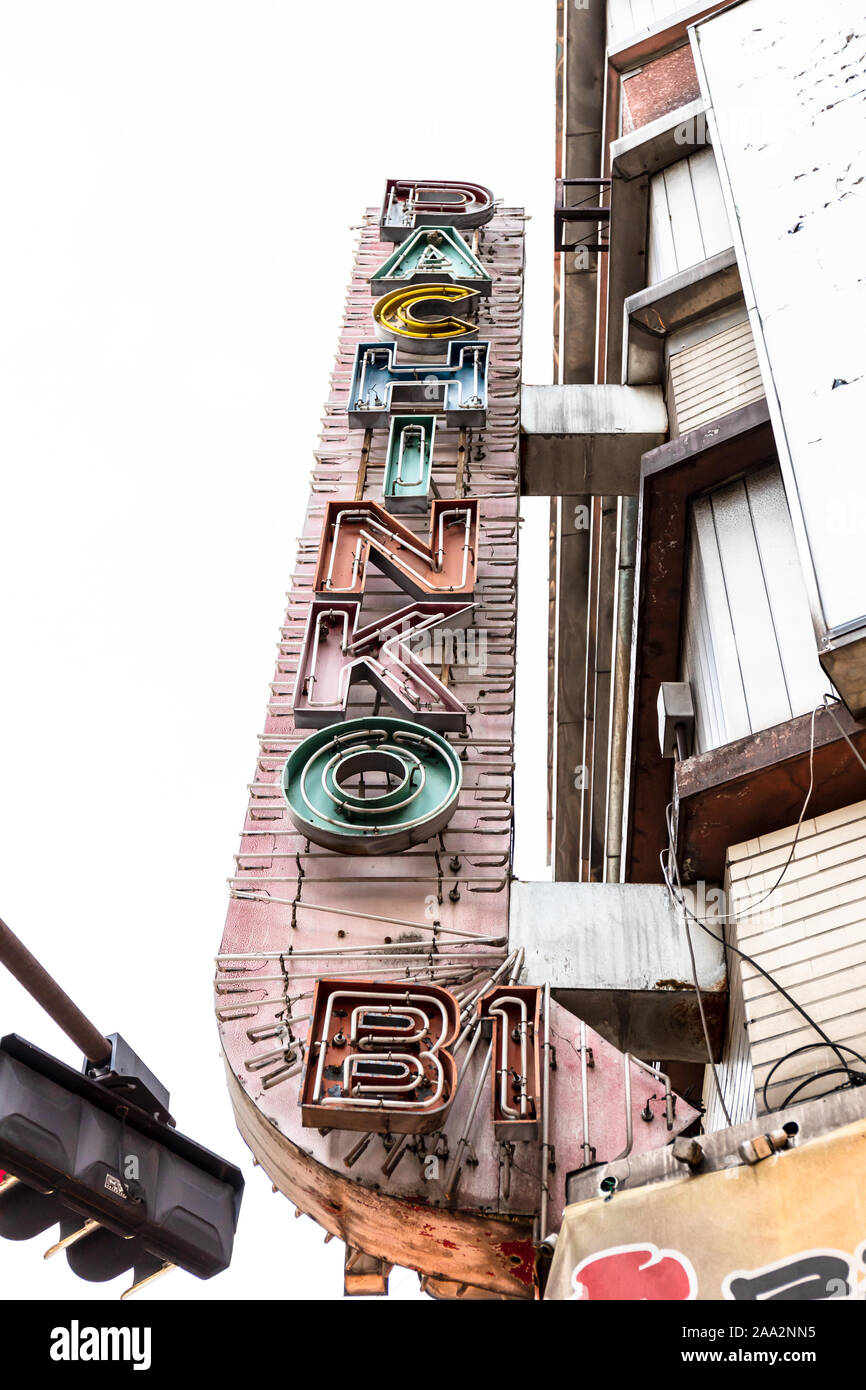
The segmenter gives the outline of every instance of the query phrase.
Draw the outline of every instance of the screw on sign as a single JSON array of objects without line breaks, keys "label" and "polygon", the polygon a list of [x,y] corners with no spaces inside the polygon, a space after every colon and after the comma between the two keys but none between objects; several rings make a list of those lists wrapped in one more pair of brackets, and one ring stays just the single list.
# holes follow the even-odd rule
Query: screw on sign
[{"label": "screw on sign", "polygon": [[694,1269],[684,1255],[672,1250],[660,1250],[655,1245],[645,1243],[636,1245],[615,1247],[587,1258],[577,1265],[572,1275],[573,1299],[597,1301],[681,1301],[694,1299],[698,1290]]}]

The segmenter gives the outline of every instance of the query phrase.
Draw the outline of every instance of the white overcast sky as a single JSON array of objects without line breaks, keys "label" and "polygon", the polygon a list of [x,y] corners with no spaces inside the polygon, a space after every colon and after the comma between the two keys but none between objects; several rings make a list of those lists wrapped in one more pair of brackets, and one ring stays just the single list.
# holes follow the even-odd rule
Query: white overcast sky
[{"label": "white overcast sky", "polygon": [[[243,1166],[248,1183],[232,1269],[208,1284],[176,1271],[139,1298],[340,1298],[343,1248],[272,1192],[234,1129],[211,1008],[212,968],[250,779],[351,262],[353,225],[380,197],[385,176],[470,177],[530,211],[526,379],[550,380],[555,42],[555,0],[440,0],[375,7],[346,0],[315,4],[259,0],[7,0],[0,4],[0,421],[2,456],[0,647],[0,912],[104,1031],[120,1031],[170,1089],[179,1128]],[[520,875],[543,875],[546,672],[546,502],[526,503],[533,563],[522,568]],[[72,1277],[62,1256],[42,1262],[51,1235],[21,1245],[0,1241],[0,1298],[116,1298],[128,1280],[91,1286]],[[0,969],[0,1032],[16,1031],[78,1066],[75,1048]],[[395,1271],[392,1294],[414,1297],[417,1277]]]}]

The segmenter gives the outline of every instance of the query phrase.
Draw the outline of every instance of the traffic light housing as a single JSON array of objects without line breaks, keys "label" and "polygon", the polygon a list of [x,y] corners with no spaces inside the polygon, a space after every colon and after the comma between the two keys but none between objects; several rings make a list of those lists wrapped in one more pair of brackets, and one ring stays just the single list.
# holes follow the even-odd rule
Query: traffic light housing
[{"label": "traffic light housing", "polygon": [[52,1249],[65,1249],[70,1269],[86,1280],[103,1281],[134,1268],[136,1285],[172,1264],[206,1280],[229,1266],[243,1187],[241,1171],[177,1131],[166,1121],[168,1096],[121,1039],[113,1039],[112,1062],[122,1063],[121,1071],[109,1064],[99,1074],[90,1066],[81,1074],[12,1033],[0,1040],[0,1170],[6,1170],[0,1185],[0,1236],[15,1240],[28,1239],[60,1223],[59,1239]]}]

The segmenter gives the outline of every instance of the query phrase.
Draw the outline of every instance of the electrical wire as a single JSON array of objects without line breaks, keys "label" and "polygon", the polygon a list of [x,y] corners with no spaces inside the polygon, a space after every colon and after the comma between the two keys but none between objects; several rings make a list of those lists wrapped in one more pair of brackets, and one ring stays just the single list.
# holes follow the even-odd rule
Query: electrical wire
[{"label": "electrical wire", "polygon": [[[825,1031],[773,976],[752,957],[728,940],[714,932],[687,906],[683,892],[671,813],[672,802],[665,810],[669,846],[659,856],[662,873],[669,893],[682,910],[709,1062],[722,1109],[730,1126],[731,1120],[714,1061],[704,1014],[688,922],[689,917],[708,935],[744,960],[768,981],[804,1019],[822,1040],[823,1044],[836,1053],[840,1066],[807,1079],[790,1094],[795,1095],[805,1085],[823,1075],[844,1072],[848,1077],[848,1086],[858,1086],[866,1083],[866,1073],[854,1070],[844,1059],[842,1051],[849,1052],[866,1067],[866,1058],[851,1048],[833,1042]],[[793,859],[804,817],[814,789],[814,751],[815,717],[821,705],[812,711],[809,761],[810,767],[809,787],[799,816],[791,849],[781,872],[770,890],[746,912],[734,914],[720,914],[713,920],[738,921],[749,916],[778,889]],[[847,736],[827,703],[829,697],[825,695],[824,704],[843,736]],[[678,892],[672,883],[666,856],[673,864]],[[779,1064],[803,1049],[796,1049],[779,1060]],[[866,770],[866,764],[851,743],[852,750]],[[766,1105],[766,1081],[763,1101]]]},{"label": "electrical wire", "polygon": [[[839,1086],[831,1087],[829,1091],[823,1092],[818,1096],[812,1096],[807,1099],[821,1099],[826,1095],[835,1093],[841,1090],[851,1089],[866,1082],[866,1077],[859,1073],[853,1073],[846,1067],[839,1066],[831,1068],[822,1069],[801,1081],[780,1104],[779,1108],[783,1110],[792,1104],[794,1097],[807,1086],[824,1077],[844,1073],[849,1077],[848,1081]],[[860,1077],[860,1080],[852,1080],[851,1077]]]},{"label": "electrical wire", "polygon": [[[748,909],[729,914],[714,914],[714,921],[740,921],[754,914],[761,905],[768,900],[781,884],[793,859],[799,839],[806,810],[810,802],[814,787],[814,760],[815,716],[822,707],[829,713],[841,735],[849,746],[854,756],[866,773],[866,762],[837,718],[835,713],[828,701],[833,701],[836,705],[842,703],[838,697],[825,692],[822,706],[817,706],[813,709],[811,719],[809,764],[810,768],[810,781],[806,796],[796,825],[795,834],[787,859],[777,879],[770,889]],[[670,852],[674,839],[671,818],[672,802],[666,807],[666,819]]]},{"label": "electrical wire", "polygon": [[[725,938],[714,932],[686,906],[683,898],[679,897],[671,884],[665,867],[663,867],[666,885],[671,895],[683,910],[687,917],[693,921],[708,935],[738,956],[764,977],[819,1036],[822,1040],[822,1044],[834,1051],[839,1058],[842,1068],[858,1079],[854,1084],[861,1084],[860,1078],[866,1079],[866,1074],[852,1070],[845,1062],[840,1052],[844,1045],[836,1044],[832,1040],[802,1005],[798,1003],[779,981],[754,958]],[[844,1050],[850,1051],[866,1068],[866,1057],[845,1046]]]},{"label": "electrical wire", "polygon": [[[814,753],[815,717],[820,706],[812,710],[809,765],[810,773],[809,786],[796,825],[795,833],[788,856],[780,873],[772,887],[747,910],[734,913],[717,914],[713,919],[719,921],[740,921],[754,914],[760,906],[774,894],[781,884],[794,857],[806,811],[814,789]],[[676,864],[675,838],[672,822],[672,801],[666,808],[666,822],[668,834],[668,846],[667,853],[672,854]],[[677,864],[677,882],[681,884],[679,870]],[[664,863],[662,869],[664,874]]]},{"label": "electrical wire", "polygon": [[[825,1043],[809,1043],[801,1046],[786,1053],[775,1062],[765,1078],[762,1089],[762,1097],[765,1109],[769,1110],[768,1089],[772,1077],[783,1063],[798,1055],[824,1047]],[[825,1074],[836,1073],[845,1068],[833,1068],[828,1072],[819,1072],[808,1078],[791,1092],[791,1096],[797,1093],[802,1087],[818,1077]],[[861,1061],[866,1061],[856,1050],[846,1045],[837,1044],[838,1051],[848,1052]],[[859,1079],[850,1081],[852,1086],[863,1084],[866,1079],[860,1072],[848,1074]],[[779,1108],[784,1109],[790,1102],[790,1095]]]},{"label": "electrical wire", "polygon": [[[680,892],[678,901],[683,911],[683,923],[690,957],[693,982],[696,994],[708,1061],[713,1077],[720,1103],[728,1126],[732,1125],[732,1118],[726,1102],[714,1059],[699,981],[692,939],[688,921],[688,912],[683,894],[679,866],[675,846],[672,841],[672,830],[669,804],[666,814],[669,836],[668,850],[673,860],[677,882]],[[662,869],[668,889],[676,901],[676,896],[671,887],[666,866],[662,861]]]}]

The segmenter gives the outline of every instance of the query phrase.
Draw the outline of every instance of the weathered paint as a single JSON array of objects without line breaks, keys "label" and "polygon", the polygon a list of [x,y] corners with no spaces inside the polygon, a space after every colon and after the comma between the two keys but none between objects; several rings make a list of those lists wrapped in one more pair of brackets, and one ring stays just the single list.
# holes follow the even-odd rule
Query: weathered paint
[{"label": "weathered paint", "polygon": [[[567,1207],[545,1292],[546,1299],[591,1301],[614,1297],[620,1301],[670,1300],[797,1301],[864,1297],[863,1252],[866,1247],[866,1205],[861,1174],[866,1152],[863,1091],[854,1090],[791,1108],[773,1117],[774,1153],[762,1134],[767,1119],[752,1121],[699,1139],[705,1158],[694,1170],[665,1150],[628,1165],[611,1165],[580,1181],[578,1199]],[[618,1179],[611,1197],[609,1183]]]},{"label": "weathered paint", "polygon": [[296,727],[325,727],[346,716],[350,686],[357,680],[369,681],[400,716],[435,729],[466,732],[466,708],[412,650],[413,640],[446,622],[451,629],[464,627],[471,617],[473,605],[447,602],[414,602],[386,618],[360,625],[361,601],[332,599],[312,602],[294,689],[293,712]]},{"label": "weathered paint", "polygon": [[380,232],[383,241],[402,242],[416,227],[433,226],[446,223],[453,227],[478,227],[489,222],[494,213],[494,199],[490,190],[478,184],[460,181],[436,179],[388,179],[379,216]]},{"label": "weathered paint", "polygon": [[431,496],[431,482],[435,445],[436,420],[434,415],[394,416],[390,424],[384,483],[384,502],[387,510],[394,514],[410,512],[426,514]]},{"label": "weathered paint", "polygon": [[371,290],[376,296],[398,289],[405,285],[434,283],[446,281],[465,286],[485,295],[490,294],[491,278],[458,231],[452,226],[420,228],[396,250],[371,278]]},{"label": "weathered paint", "polygon": [[862,141],[866,80],[863,69],[866,31],[862,6],[847,0],[827,0],[819,6],[792,5],[786,0],[747,0],[696,26],[694,47],[726,194],[759,355],[767,380],[769,405],[818,632],[856,621],[866,612],[866,582],[861,557],[864,478],[859,451],[849,444],[861,434],[866,394],[866,355],[861,328],[866,295],[861,269],[866,223],[866,185],[863,180]]},{"label": "weathered paint", "polygon": [[328,503],[323,523],[314,587],[320,598],[363,595],[368,587],[368,568],[372,564],[414,598],[470,599],[474,596],[479,542],[478,529],[478,499],[462,497],[436,498],[430,508],[429,533],[426,539],[413,532],[409,523],[398,522],[379,504],[368,499]]},{"label": "weathered paint", "polygon": [[667,114],[680,109],[699,97],[699,86],[694,63],[688,43],[639,68],[635,73],[624,75],[622,83],[622,133],[626,134],[643,127]]},{"label": "weathered paint", "polygon": [[[452,1105],[446,1131],[398,1154],[387,1135],[359,1136],[302,1127],[298,1097],[313,982],[324,975],[370,977],[371,947],[379,979],[405,978],[407,965],[467,997],[502,965],[506,953],[512,812],[515,593],[519,490],[520,340],[523,216],[504,208],[481,233],[479,253],[495,279],[490,302],[487,427],[464,440],[446,411],[438,416],[435,467],[440,497],[459,497],[461,486],[478,509],[474,625],[487,641],[483,662],[451,662],[446,680],[470,712],[467,732],[448,736],[463,771],[455,815],[437,836],[396,854],[387,849],[353,860],[309,844],[288,817],[279,784],[283,762],[301,742],[285,687],[297,673],[328,504],[374,508],[382,494],[388,417],[367,437],[354,428],[352,375],[358,345],[370,341],[369,277],[385,252],[372,217],[363,228],[324,432],[282,637],[274,694],[263,733],[219,960],[217,1006],[237,1121],[266,1171],[291,1200],[348,1243],[384,1260],[508,1296],[533,1296],[527,1273],[540,1189],[539,1143],[526,1143],[506,1169],[486,1103],[479,1106],[459,1179],[446,1199],[446,1181],[479,1084],[486,1091],[485,1045],[476,1048]],[[551,1225],[563,1206],[565,1174],[583,1161],[581,1024],[553,1003],[550,1141],[556,1149],[556,1169],[549,1173]],[[588,1029],[588,1139],[600,1159],[621,1152],[627,1140],[623,1055]],[[656,1079],[631,1066],[634,1152],[669,1141]],[[392,613],[406,601],[392,574],[370,573],[363,590],[364,622]],[[346,714],[369,721],[375,709],[372,688],[360,683],[351,690]],[[414,544],[430,532],[427,516],[402,519]],[[696,1112],[678,1102],[673,1133],[690,1123]]]}]

